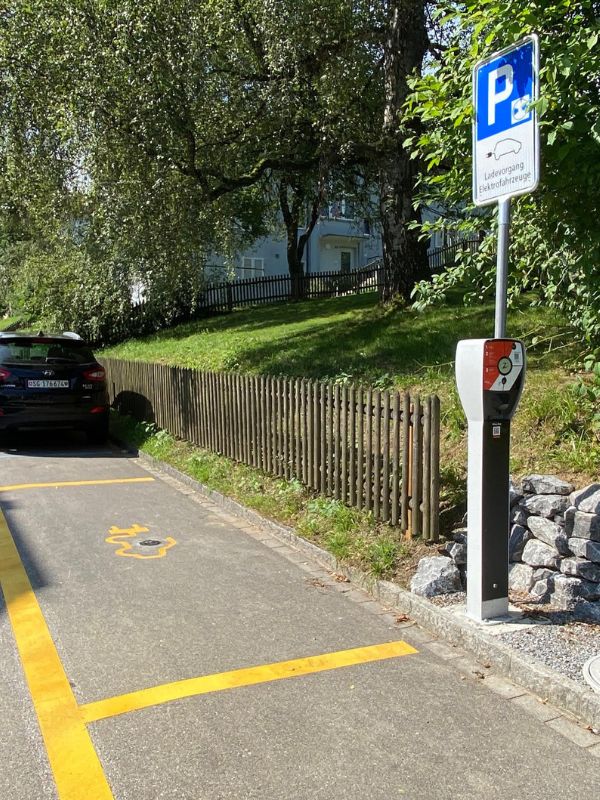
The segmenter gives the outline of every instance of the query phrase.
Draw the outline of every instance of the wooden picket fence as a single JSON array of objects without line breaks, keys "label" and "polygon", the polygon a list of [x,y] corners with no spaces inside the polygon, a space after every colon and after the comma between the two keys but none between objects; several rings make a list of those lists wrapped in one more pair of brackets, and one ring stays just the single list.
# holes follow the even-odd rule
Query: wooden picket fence
[{"label": "wooden picket fence", "polygon": [[373,513],[375,517],[400,528],[409,535],[437,541],[439,530],[439,432],[440,410],[438,396],[426,396],[301,379],[208,372],[148,363],[103,358],[112,405],[120,411],[154,423],[177,437],[279,477],[298,480],[312,490]]}]

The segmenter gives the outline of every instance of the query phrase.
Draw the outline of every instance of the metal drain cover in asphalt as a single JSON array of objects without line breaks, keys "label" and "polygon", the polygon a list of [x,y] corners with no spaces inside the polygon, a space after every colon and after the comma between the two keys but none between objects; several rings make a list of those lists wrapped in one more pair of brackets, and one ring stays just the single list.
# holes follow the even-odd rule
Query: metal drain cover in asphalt
[{"label": "metal drain cover in asphalt", "polygon": [[139,541],[138,544],[140,546],[151,547],[159,545],[164,543],[160,540],[154,539],[144,539],[146,540]]},{"label": "metal drain cover in asphalt", "polygon": [[596,655],[586,662],[583,667],[583,674],[586,681],[596,692],[600,693],[600,655]]}]

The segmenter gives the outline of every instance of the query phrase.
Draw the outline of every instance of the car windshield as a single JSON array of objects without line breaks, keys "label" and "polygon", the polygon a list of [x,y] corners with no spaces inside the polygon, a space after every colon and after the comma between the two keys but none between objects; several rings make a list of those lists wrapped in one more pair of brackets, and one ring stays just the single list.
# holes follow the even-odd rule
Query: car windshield
[{"label": "car windshield", "polygon": [[83,342],[34,337],[30,339],[20,338],[5,340],[0,343],[0,364],[36,364],[55,363],[86,364],[95,362],[94,356],[89,348]]}]

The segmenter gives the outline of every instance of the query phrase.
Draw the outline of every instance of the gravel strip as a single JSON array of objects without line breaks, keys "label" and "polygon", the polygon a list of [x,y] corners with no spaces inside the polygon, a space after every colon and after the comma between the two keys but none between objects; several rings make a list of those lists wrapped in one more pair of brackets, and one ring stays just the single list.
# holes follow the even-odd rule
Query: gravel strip
[{"label": "gravel strip", "polygon": [[[533,608],[523,604],[521,595],[511,595],[511,601],[522,608],[525,614],[534,618],[538,617],[543,624],[533,625],[520,631],[499,634],[498,638],[516,651],[528,655],[546,666],[586,687],[587,683],[583,677],[582,669],[585,662],[592,657],[600,654],[600,625],[573,620],[573,615],[567,612],[557,612],[549,607]],[[466,602],[466,592],[457,592],[428,598],[429,602],[438,607],[451,607]]]},{"label": "gravel strip", "polygon": [[461,604],[466,604],[466,593],[461,591],[462,592],[457,592],[438,595],[426,599],[434,605],[440,607],[449,607]]},{"label": "gravel strip", "polygon": [[600,626],[581,622],[554,621],[550,624],[535,625],[516,632],[502,634],[498,637],[512,648],[536,659],[550,668],[582,685],[587,686],[582,673],[583,664],[590,658],[600,653]]}]

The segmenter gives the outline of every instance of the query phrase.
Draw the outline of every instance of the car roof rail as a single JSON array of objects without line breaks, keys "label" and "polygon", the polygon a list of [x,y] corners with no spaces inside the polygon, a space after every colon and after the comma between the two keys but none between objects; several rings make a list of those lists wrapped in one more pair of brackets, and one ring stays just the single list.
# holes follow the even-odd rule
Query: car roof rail
[{"label": "car roof rail", "polygon": [[82,341],[82,337],[78,334],[74,332],[70,331],[64,331],[63,334],[64,336],[78,340]]}]

